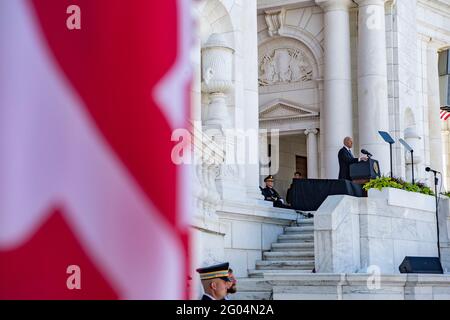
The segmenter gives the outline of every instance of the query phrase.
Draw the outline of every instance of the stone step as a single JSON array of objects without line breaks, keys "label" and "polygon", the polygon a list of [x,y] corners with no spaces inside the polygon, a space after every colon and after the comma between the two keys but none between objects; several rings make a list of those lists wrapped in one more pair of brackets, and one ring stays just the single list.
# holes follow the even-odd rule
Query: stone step
[{"label": "stone step", "polygon": [[[267,291],[271,292],[272,290],[272,283],[266,280],[261,276],[259,277],[237,278],[238,292],[243,291],[252,292],[250,291],[258,292]],[[258,272],[258,274],[262,274],[263,273],[258,270],[254,270]]]},{"label": "stone step", "polygon": [[263,256],[264,260],[300,260],[303,258],[310,259],[314,259],[314,251],[280,251],[278,252],[264,252]]},{"label": "stone step", "polygon": [[305,274],[312,273],[312,269],[299,270],[285,269],[264,269],[260,270],[254,269],[252,269],[248,271],[248,277],[251,278],[260,278],[264,277],[264,274],[294,274],[292,273],[299,274]]},{"label": "stone step", "polygon": [[265,300],[273,300],[272,297],[273,296],[272,291],[239,291],[234,294],[230,295],[230,300],[254,300],[258,301]]},{"label": "stone step", "polygon": [[314,234],[312,233],[306,234],[283,234],[278,236],[278,241],[279,243],[292,242],[297,242],[301,241],[308,242],[314,242]]},{"label": "stone step", "polygon": [[305,242],[301,241],[303,242],[292,242],[276,243],[272,243],[272,250],[270,250],[274,252],[285,251],[297,251],[314,250],[314,242]]},{"label": "stone step", "polygon": [[314,259],[305,259],[303,260],[260,260],[256,261],[256,269],[259,270],[274,269],[293,270],[297,269],[298,270],[304,270],[313,269],[315,264]]},{"label": "stone step", "polygon": [[309,225],[314,223],[314,219],[312,218],[309,218],[305,219],[298,219],[297,222],[298,225]]},{"label": "stone step", "polygon": [[285,227],[285,231],[287,234],[296,233],[312,233],[314,230],[314,226],[312,225],[301,225],[303,226]]}]

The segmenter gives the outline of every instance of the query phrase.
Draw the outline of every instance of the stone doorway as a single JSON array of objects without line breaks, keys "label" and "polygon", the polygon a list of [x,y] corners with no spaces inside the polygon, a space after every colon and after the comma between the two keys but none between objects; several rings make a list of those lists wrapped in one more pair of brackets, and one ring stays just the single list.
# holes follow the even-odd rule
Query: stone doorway
[{"label": "stone doorway", "polygon": [[307,157],[303,156],[296,155],[296,171],[300,172],[303,178],[308,178],[307,175]]}]

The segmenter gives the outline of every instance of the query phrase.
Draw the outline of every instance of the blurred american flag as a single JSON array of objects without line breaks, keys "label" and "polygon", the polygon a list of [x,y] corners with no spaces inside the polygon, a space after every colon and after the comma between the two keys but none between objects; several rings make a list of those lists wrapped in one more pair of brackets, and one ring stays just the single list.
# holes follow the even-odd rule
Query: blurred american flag
[{"label": "blurred american flag", "polygon": [[447,120],[450,116],[450,106],[444,106],[440,108],[441,112],[440,110],[440,119],[445,120]]},{"label": "blurred american flag", "polygon": [[[0,2],[0,299],[174,299],[187,298],[186,280],[189,267],[189,207],[185,204],[189,190],[182,190],[186,172],[171,161],[171,131],[188,126],[190,71],[188,58],[191,35],[189,0],[150,1],[146,0],[7,0]],[[81,30],[70,30],[66,27],[67,7],[77,5],[81,10]],[[70,290],[66,285],[69,265],[78,265],[81,271],[81,289]]]}]

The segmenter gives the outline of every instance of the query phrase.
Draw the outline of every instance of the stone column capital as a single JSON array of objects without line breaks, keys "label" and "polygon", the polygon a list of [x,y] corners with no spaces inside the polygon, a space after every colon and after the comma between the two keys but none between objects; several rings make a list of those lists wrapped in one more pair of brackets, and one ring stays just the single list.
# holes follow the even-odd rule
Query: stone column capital
[{"label": "stone column capital", "polygon": [[307,137],[309,134],[317,135],[319,131],[317,130],[319,129],[313,128],[311,129],[306,129],[304,132],[304,133]]},{"label": "stone column capital", "polygon": [[357,6],[363,7],[361,6],[375,5],[380,6],[384,6],[384,4],[389,0],[355,0],[353,1],[359,5]]},{"label": "stone column capital", "polygon": [[329,11],[342,10],[348,11],[351,6],[353,6],[353,1],[349,0],[315,0],[316,4],[320,6],[325,12]]}]

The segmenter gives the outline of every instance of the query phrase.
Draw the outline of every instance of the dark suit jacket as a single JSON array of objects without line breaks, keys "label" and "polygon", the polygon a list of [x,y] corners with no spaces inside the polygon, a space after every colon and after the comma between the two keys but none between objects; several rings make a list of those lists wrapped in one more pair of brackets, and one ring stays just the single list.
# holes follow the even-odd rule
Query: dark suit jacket
[{"label": "dark suit jacket", "polygon": [[344,147],[342,147],[339,151],[338,155],[339,165],[339,177],[337,178],[342,179],[351,180],[350,175],[350,165],[359,161],[358,158],[354,158],[348,150]]},{"label": "dark suit jacket", "polygon": [[266,187],[261,190],[263,195],[267,201],[275,201],[280,199],[281,198],[277,191],[275,189],[267,187]]},{"label": "dark suit jacket", "polygon": [[201,299],[201,300],[205,301],[212,300],[209,296],[205,295],[203,295]]}]

